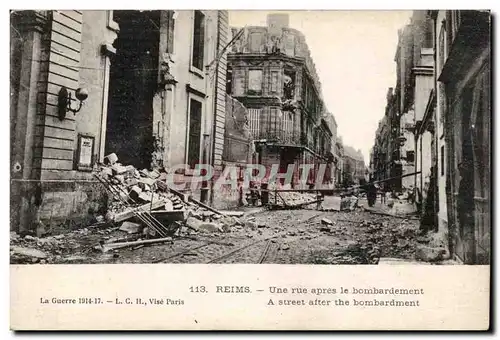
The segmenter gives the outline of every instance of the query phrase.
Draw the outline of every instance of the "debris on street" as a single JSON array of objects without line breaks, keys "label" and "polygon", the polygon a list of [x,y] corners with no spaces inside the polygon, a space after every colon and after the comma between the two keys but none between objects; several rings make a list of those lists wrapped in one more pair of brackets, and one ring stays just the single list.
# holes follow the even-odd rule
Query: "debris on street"
[{"label": "debris on street", "polygon": [[280,205],[283,209],[270,206],[265,209],[247,208],[237,211],[219,211],[195,199],[188,194],[168,188],[166,171],[137,169],[130,165],[120,164],[117,156],[112,154],[105,157],[105,164],[100,165],[95,175],[109,193],[108,210],[104,216],[97,216],[95,224],[81,229],[71,230],[65,234],[41,237],[11,233],[11,263],[168,263],[265,263],[316,264],[378,264],[381,258],[383,263],[400,260],[438,264],[449,259],[446,249],[440,246],[438,241],[431,236],[420,234],[417,220],[411,218],[411,214],[396,216],[382,208],[363,209],[358,196],[347,195],[339,199],[340,210],[307,209],[307,205],[317,203],[320,196],[311,192],[269,191],[269,204]]},{"label": "debris on street", "polygon": [[317,203],[318,199],[317,195],[312,193],[298,192],[291,192],[269,191],[269,204],[274,208],[297,208],[302,207],[309,204]]}]

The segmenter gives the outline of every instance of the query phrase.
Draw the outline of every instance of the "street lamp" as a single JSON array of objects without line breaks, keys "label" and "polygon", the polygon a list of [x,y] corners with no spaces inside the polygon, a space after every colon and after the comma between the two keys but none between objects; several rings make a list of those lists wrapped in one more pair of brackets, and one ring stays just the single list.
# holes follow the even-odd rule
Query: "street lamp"
[{"label": "street lamp", "polygon": [[79,101],[79,105],[76,109],[71,107],[72,101],[72,96],[71,92],[69,92],[67,88],[63,86],[60,90],[58,94],[58,115],[60,120],[64,120],[67,112],[72,112],[75,114],[79,112],[82,107],[83,103],[88,97],[88,90],[83,88],[78,88],[75,92],[75,98]]}]

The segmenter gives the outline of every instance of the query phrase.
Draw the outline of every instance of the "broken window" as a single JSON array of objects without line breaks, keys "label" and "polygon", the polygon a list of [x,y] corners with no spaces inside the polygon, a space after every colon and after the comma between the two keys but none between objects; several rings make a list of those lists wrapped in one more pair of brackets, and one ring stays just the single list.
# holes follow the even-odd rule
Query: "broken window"
[{"label": "broken window", "polygon": [[200,70],[203,70],[204,58],[204,51],[205,29],[205,15],[201,11],[197,10],[195,11],[194,20],[193,45],[192,58],[192,66]]},{"label": "broken window", "polygon": [[415,152],[413,151],[407,151],[406,159],[408,163],[414,163],[415,159]]},{"label": "broken window", "polygon": [[249,70],[248,75],[248,94],[251,95],[260,95],[262,92],[262,70]]},{"label": "broken window", "polygon": [[232,92],[233,74],[232,69],[228,64],[226,75],[226,93],[230,95],[231,95],[233,91]]},{"label": "broken window", "polygon": [[189,108],[189,132],[188,155],[188,164],[193,170],[199,162],[200,154],[201,124],[202,114],[202,103],[199,101],[191,98]]},{"label": "broken window", "polygon": [[291,70],[285,70],[284,75],[283,87],[284,95],[285,100],[290,100],[294,99],[295,89],[295,74],[296,73]]}]

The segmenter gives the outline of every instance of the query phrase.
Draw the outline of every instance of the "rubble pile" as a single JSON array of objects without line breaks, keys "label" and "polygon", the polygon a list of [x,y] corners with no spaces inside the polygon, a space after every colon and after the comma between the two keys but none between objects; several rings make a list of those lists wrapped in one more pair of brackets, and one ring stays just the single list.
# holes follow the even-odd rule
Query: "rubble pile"
[{"label": "rubble pile", "polygon": [[190,235],[200,233],[230,232],[233,227],[242,226],[241,222],[237,218],[227,216],[189,197],[189,195],[172,190],[167,183],[167,172],[155,170],[138,170],[130,165],[123,165],[118,162],[118,158],[114,153],[105,157],[105,161],[98,170],[96,175],[109,191],[112,197],[105,219],[111,223],[122,223],[121,230],[131,234],[144,235],[155,238]]},{"label": "rubble pile", "polygon": [[107,188],[111,195],[112,199],[108,206],[108,211],[106,216],[106,220],[116,222],[122,217],[118,214],[124,213],[127,209],[143,207],[143,210],[156,210],[162,208],[167,211],[178,210],[183,210],[185,207],[181,199],[168,191],[166,181],[167,177],[167,173],[154,170],[150,171],[146,169],[138,170],[132,165],[123,165],[118,162],[117,156],[113,153],[105,157],[104,164],[101,164],[96,174],[100,180]]},{"label": "rubble pile", "polygon": [[92,251],[91,245],[98,239],[108,238],[111,233],[117,229],[112,227],[101,228],[93,227],[75,230],[67,233],[53,236],[43,237],[38,237],[30,235],[22,236],[12,231],[10,235],[10,260],[12,264],[26,264],[37,263],[41,264],[62,263],[68,263],[80,260],[85,261],[85,254]]},{"label": "rubble pile", "polygon": [[358,206],[358,197],[353,195],[349,195],[351,196],[346,196],[341,198],[340,206],[340,210],[343,211],[351,211],[355,210]]},{"label": "rubble pile", "polygon": [[284,207],[288,206],[291,207],[296,206],[300,206],[304,205],[308,203],[313,203],[317,201],[317,195],[309,193],[293,192],[277,192],[278,197],[275,197],[275,192],[271,191],[269,193],[269,201],[272,205],[276,205]]},{"label": "rubble pile", "polygon": [[411,223],[406,220],[402,220],[397,225],[389,226],[387,222],[380,222],[364,221],[359,224],[357,229],[359,237],[358,241],[363,244],[368,248],[372,248],[375,244],[380,250],[380,257],[390,257],[405,258],[409,259],[414,257],[416,245],[416,239],[418,236],[418,227],[415,223]]}]

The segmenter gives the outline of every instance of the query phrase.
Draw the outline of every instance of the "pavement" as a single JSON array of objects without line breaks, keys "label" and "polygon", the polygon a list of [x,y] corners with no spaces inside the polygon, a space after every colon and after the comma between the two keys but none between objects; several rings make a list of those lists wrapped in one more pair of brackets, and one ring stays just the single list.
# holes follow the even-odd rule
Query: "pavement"
[{"label": "pavement", "polygon": [[[119,230],[120,226],[92,226],[60,235],[42,238],[11,235],[11,263],[213,263],[325,264],[372,264],[415,263],[415,251],[417,243],[418,221],[375,214],[359,209],[350,212],[330,211],[317,211],[313,209],[283,210],[270,211],[262,208],[248,208],[244,216],[237,219],[238,223],[222,231],[214,230],[196,231],[183,227],[172,239],[161,243],[135,246],[103,252],[101,243],[120,242],[127,238],[138,240],[142,235],[135,235]],[[339,199],[327,199],[329,205],[338,207]]]}]

